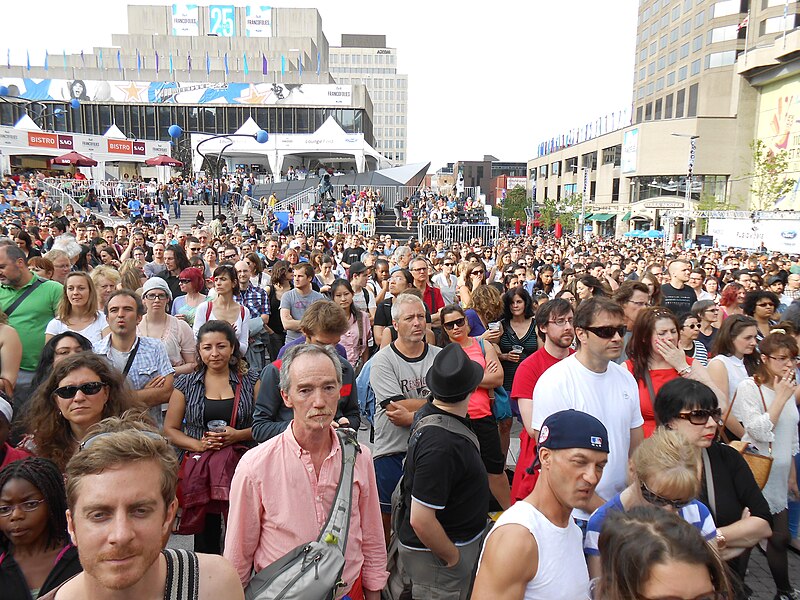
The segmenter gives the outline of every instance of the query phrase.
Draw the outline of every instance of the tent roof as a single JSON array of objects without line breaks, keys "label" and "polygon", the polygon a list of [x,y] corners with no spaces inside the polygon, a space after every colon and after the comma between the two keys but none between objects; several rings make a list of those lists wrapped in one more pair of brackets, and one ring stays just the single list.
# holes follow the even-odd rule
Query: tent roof
[{"label": "tent roof", "polygon": [[29,115],[25,114],[14,126],[15,130],[16,129],[27,131],[41,131],[41,129]]},{"label": "tent roof", "polygon": [[118,127],[114,122],[109,128],[103,135],[105,138],[114,139],[127,139],[127,137]]},{"label": "tent roof", "polygon": [[262,129],[254,120],[252,117],[248,117],[248,118],[236,132],[236,134],[254,135]]}]

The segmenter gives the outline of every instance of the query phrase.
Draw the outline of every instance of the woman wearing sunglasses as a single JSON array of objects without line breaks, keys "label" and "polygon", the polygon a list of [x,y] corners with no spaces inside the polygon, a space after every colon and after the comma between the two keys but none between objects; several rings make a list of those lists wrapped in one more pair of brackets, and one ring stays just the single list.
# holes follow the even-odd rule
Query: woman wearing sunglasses
[{"label": "woman wearing sunglasses", "polygon": [[661,428],[638,446],[629,463],[630,485],[595,511],[589,519],[583,552],[587,555],[590,577],[598,577],[602,572],[598,540],[603,523],[610,512],[617,511],[625,512],[634,508],[649,505],[676,513],[699,530],[706,541],[713,542],[717,536],[717,529],[708,508],[696,499],[700,491],[700,452],[679,432]]},{"label": "woman wearing sunglasses", "polygon": [[788,493],[799,496],[797,478],[793,457],[799,452],[797,403],[800,393],[795,376],[796,361],[798,346],[794,338],[781,330],[774,330],[758,344],[762,360],[753,377],[743,381],[738,385],[732,407],[732,413],[744,426],[745,433],[741,440],[750,444],[750,450],[764,456],[772,456],[773,460],[767,483],[762,492],[769,504],[773,525],[773,532],[767,543],[767,562],[777,589],[776,598],[794,598],[790,584],[787,552],[790,541],[788,514]]},{"label": "woman wearing sunglasses", "polygon": [[32,454],[52,460],[62,472],[88,429],[106,417],[122,415],[126,410],[136,406],[123,376],[104,357],[88,352],[81,352],[56,363],[50,376],[39,386],[30,402],[24,421],[28,435],[21,445]]},{"label": "woman wearing sunglasses", "polygon": [[492,411],[492,402],[493,390],[503,384],[503,369],[499,361],[494,345],[487,341],[481,341],[470,336],[470,328],[465,312],[460,306],[454,304],[444,307],[441,311],[441,322],[449,342],[459,344],[471,360],[479,364],[485,371],[484,377],[476,391],[470,396],[468,410],[471,426],[479,439],[481,456],[488,473],[490,491],[503,511],[510,506],[510,489],[508,480],[505,474],[505,456],[501,448],[501,441],[497,422]]},{"label": "woman wearing sunglasses", "polygon": [[206,296],[201,292],[205,291],[205,282],[202,269],[195,267],[191,267],[181,271],[178,280],[180,288],[185,294],[173,299],[171,310],[172,316],[184,321],[191,327],[193,327],[196,310],[199,305],[206,301]]},{"label": "woman wearing sunglasses", "polygon": [[590,595],[593,600],[669,599],[716,600],[733,600],[733,596],[724,565],[715,551],[691,525],[669,512],[648,506],[635,508],[627,512],[611,512],[599,538],[600,557],[603,575],[594,584]]},{"label": "woman wearing sunglasses", "polygon": [[82,571],[76,547],[71,544],[66,521],[66,498],[63,475],[54,463],[46,459],[31,457],[10,464],[0,471],[0,587],[4,600],[30,600],[41,597]]},{"label": "woman wearing sunglasses", "polygon": [[[679,377],[665,384],[655,398],[654,410],[659,426],[682,433],[689,444],[700,449],[702,453],[701,470],[701,487],[698,497],[711,511],[718,529],[717,545],[723,559],[727,561],[739,584],[743,581],[747,566],[747,555],[743,552],[771,534],[769,506],[758,486],[747,463],[735,449],[719,441],[717,433],[723,416],[716,396],[706,384]],[[747,598],[737,590],[737,597]]]},{"label": "woman wearing sunglasses", "polygon": [[693,313],[687,313],[679,316],[678,320],[680,327],[680,335],[679,346],[684,352],[687,357],[697,361],[705,367],[708,363],[708,358],[707,351],[704,345],[698,340],[700,331],[700,321]]}]

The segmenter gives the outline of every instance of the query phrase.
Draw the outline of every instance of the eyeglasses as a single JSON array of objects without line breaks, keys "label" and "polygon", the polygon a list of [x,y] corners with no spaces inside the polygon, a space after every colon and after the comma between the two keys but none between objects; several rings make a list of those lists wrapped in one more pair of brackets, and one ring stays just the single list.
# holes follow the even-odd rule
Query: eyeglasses
[{"label": "eyeglasses", "polygon": [[573,318],[560,318],[546,322],[549,323],[554,324],[558,326],[558,327],[562,327],[566,325],[572,325],[573,323]]},{"label": "eyeglasses", "polygon": [[444,322],[443,325],[445,329],[450,330],[454,329],[456,327],[462,327],[465,325],[466,319],[464,317],[448,322]]},{"label": "eyeglasses", "polygon": [[[101,432],[90,436],[81,442],[78,450],[82,451],[86,449],[97,440],[110,435],[114,435],[122,432],[113,431],[111,432]],[[168,441],[161,434],[151,431],[136,429],[126,429],[124,433],[129,433],[133,432],[139,434],[157,441],[162,441],[166,443]]]},{"label": "eyeglasses", "polygon": [[705,425],[710,417],[717,423],[721,425],[722,423],[722,411],[719,407],[714,409],[697,409],[687,412],[679,413],[677,417],[688,421],[694,425]]},{"label": "eyeglasses", "polygon": [[777,307],[771,302],[765,302],[763,303],[758,303],[757,302],[756,307],[765,308],[770,308],[774,309]]},{"label": "eyeglasses", "polygon": [[426,267],[417,267],[419,268],[414,268],[410,270],[413,272],[424,272],[428,270],[428,268]]},{"label": "eyeglasses", "polygon": [[7,518],[12,514],[17,507],[21,508],[25,512],[32,512],[38,508],[41,504],[45,502],[45,499],[41,499],[37,500],[31,500],[16,504],[4,505],[0,506],[0,517]]},{"label": "eyeglasses", "polygon": [[189,279],[181,278],[180,280],[179,278],[179,283],[182,284],[191,283],[191,280]]},{"label": "eyeglasses", "polygon": [[640,490],[645,501],[655,506],[663,508],[670,507],[679,510],[688,505],[692,500],[674,500],[663,497],[651,491],[644,482],[640,482]]},{"label": "eyeglasses", "polygon": [[789,363],[793,363],[797,361],[798,357],[794,357],[786,356],[783,357],[779,356],[767,355],[763,355],[766,356],[773,360],[778,362]]},{"label": "eyeglasses", "polygon": [[84,395],[89,396],[94,395],[100,392],[102,388],[109,385],[103,382],[89,382],[79,385],[63,386],[54,390],[54,394],[63,399],[71,399],[75,397],[78,391],[82,392]]},{"label": "eyeglasses", "polygon": [[709,308],[708,310],[707,308],[705,312],[711,312],[715,313],[719,312],[720,309],[718,308]]},{"label": "eyeglasses", "polygon": [[158,293],[147,293],[149,294],[145,294],[144,298],[149,300],[158,301],[162,301],[166,300],[168,296],[166,294]]},{"label": "eyeglasses", "polygon": [[484,271],[482,270],[478,270],[476,271],[472,271],[471,275],[474,276],[482,276],[484,275]]},{"label": "eyeglasses", "polygon": [[443,263],[443,266],[447,266],[451,267],[455,265],[454,264],[453,262],[447,262]]},{"label": "eyeglasses", "polygon": [[627,331],[627,327],[624,325],[619,326],[603,326],[595,327],[589,326],[582,328],[603,339],[612,339],[616,333],[623,338]]},{"label": "eyeglasses", "polygon": [[692,324],[685,324],[684,327],[692,329],[699,329],[700,327],[700,325],[696,323]]}]

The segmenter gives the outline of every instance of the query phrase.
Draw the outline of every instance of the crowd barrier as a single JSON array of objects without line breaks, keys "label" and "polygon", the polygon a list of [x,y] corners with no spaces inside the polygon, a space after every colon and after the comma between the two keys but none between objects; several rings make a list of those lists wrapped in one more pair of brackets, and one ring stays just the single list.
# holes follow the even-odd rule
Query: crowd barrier
[{"label": "crowd barrier", "polygon": [[323,221],[310,221],[295,225],[295,230],[304,232],[306,236],[313,237],[322,232],[328,232],[332,234],[342,233],[347,234],[352,234],[359,233],[365,236],[373,236],[375,233],[375,226],[374,222],[358,223],[347,223]]},{"label": "crowd barrier", "polygon": [[457,242],[460,244],[470,244],[476,239],[481,240],[482,245],[492,245],[499,236],[499,226],[488,224],[435,224],[425,223],[418,225],[418,238],[420,241],[427,240],[442,240],[447,245]]}]

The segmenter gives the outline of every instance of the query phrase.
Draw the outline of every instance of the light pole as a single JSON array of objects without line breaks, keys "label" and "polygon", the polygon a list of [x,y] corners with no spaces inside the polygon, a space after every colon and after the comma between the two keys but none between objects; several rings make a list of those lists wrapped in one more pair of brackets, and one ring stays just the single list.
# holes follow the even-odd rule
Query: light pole
[{"label": "light pole", "polygon": [[[9,87],[0,84],[0,101],[13,105],[20,105],[24,106],[26,114],[38,125],[37,120],[50,116],[54,116],[60,118],[68,113],[64,108],[58,107],[53,109],[47,113],[47,106],[44,102],[37,100],[29,100],[24,98],[14,97],[9,97]],[[76,98],[72,98],[68,103],[71,109],[76,110],[80,108],[80,101]],[[40,110],[38,115],[31,115],[27,108],[34,105],[38,105]],[[43,120],[40,126],[44,126]]]},{"label": "light pole", "polygon": [[591,167],[576,164],[571,167],[576,173],[576,177],[579,170],[583,170],[584,175],[582,196],[581,201],[581,210],[579,218],[580,233],[581,239],[586,239],[585,228],[586,204],[586,199],[589,194],[590,188],[590,184],[589,182]]},{"label": "light pole", "polygon": [[690,142],[690,148],[688,160],[686,185],[685,196],[685,212],[683,220],[683,241],[685,245],[688,234],[689,217],[691,209],[691,199],[692,180],[697,144],[696,140],[700,137],[699,135],[672,133],[671,136],[689,138]]},{"label": "light pole", "polygon": [[[215,203],[219,202],[219,210],[218,214],[222,214],[221,193],[221,167],[225,150],[234,143],[230,138],[237,137],[243,137],[255,139],[259,144],[263,144],[267,142],[269,138],[268,132],[261,130],[253,134],[241,134],[237,133],[227,134],[222,134],[211,136],[199,142],[195,150],[206,162],[207,156],[200,151],[200,147],[204,144],[210,141],[220,139],[226,139],[227,143],[218,151],[215,166],[215,173],[220,176],[215,178],[216,183],[212,184],[216,191],[216,200],[212,198],[212,220],[216,218],[215,211]],[[183,129],[177,124],[173,124],[168,128],[168,132],[171,138],[177,139],[184,133]],[[200,132],[189,132],[205,135]]]}]

